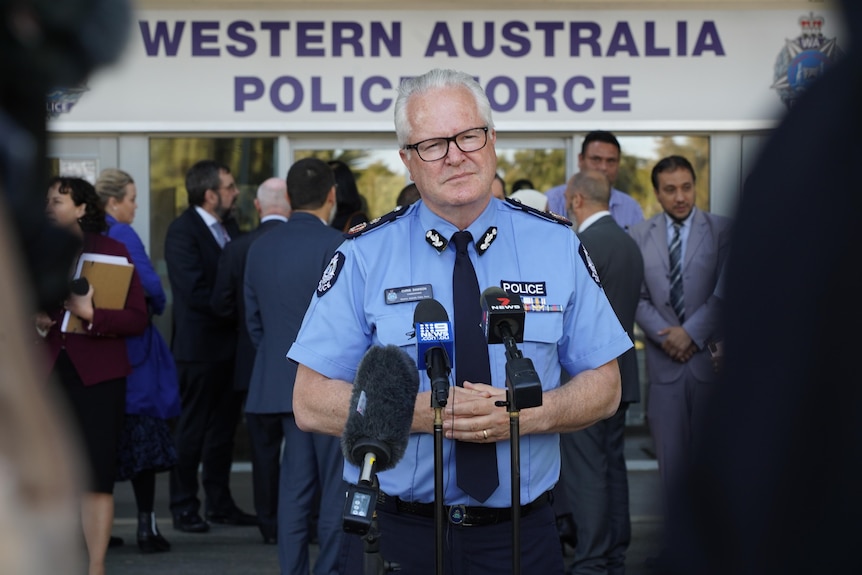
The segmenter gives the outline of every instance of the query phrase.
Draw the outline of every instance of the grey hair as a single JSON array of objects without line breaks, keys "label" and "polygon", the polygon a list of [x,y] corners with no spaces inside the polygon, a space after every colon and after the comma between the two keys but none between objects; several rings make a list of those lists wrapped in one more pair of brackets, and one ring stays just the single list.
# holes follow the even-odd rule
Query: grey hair
[{"label": "grey hair", "polygon": [[413,129],[407,111],[407,103],[414,94],[423,94],[437,89],[459,87],[468,89],[473,96],[483,121],[488,128],[493,128],[492,112],[489,100],[483,88],[473,77],[463,72],[447,69],[434,69],[420,76],[405,79],[398,87],[398,94],[394,108],[394,118],[396,134],[399,146],[407,145]]},{"label": "grey hair", "polygon": [[580,192],[586,200],[604,206],[609,204],[611,185],[605,174],[596,170],[585,170],[575,174],[570,178],[565,191],[566,201],[570,202],[576,192]]}]

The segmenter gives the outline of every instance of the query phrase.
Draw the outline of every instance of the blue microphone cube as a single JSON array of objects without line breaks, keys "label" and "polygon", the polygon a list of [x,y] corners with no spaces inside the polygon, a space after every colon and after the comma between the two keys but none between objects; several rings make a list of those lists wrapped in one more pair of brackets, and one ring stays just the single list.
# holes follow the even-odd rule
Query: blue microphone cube
[{"label": "blue microphone cube", "polygon": [[427,369],[426,355],[427,351],[436,347],[443,348],[446,352],[451,363],[454,353],[454,342],[451,324],[447,321],[439,322],[424,322],[415,324],[415,330],[417,341],[417,362],[419,369],[423,370]]}]

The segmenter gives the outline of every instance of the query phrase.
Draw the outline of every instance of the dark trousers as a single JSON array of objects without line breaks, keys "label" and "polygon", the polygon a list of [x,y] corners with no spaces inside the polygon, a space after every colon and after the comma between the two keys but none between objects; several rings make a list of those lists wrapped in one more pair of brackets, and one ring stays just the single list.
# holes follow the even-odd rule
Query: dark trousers
[{"label": "dark trousers", "polygon": [[[465,527],[444,523],[444,574],[449,575],[495,575],[512,572],[512,521],[505,521],[494,525]],[[414,575],[433,575],[436,571],[436,532],[435,519],[403,513],[379,512],[380,556],[386,561],[399,563],[402,573]],[[560,575],[564,572],[564,563],[557,533],[554,511],[552,505],[545,505],[520,520],[521,572],[525,574]],[[358,535],[345,535],[340,570],[341,575],[362,575],[365,556],[365,545]]]},{"label": "dark trousers", "polygon": [[233,360],[206,362],[177,362],[182,409],[174,430],[179,462],[172,468],[170,479],[170,507],[173,514],[189,511],[199,512],[200,506],[198,495],[198,467],[202,465],[201,481],[206,499],[206,511],[216,513],[228,513],[236,506],[230,491],[229,482],[233,453],[234,437],[241,413],[244,393],[233,390]]},{"label": "dark trousers", "polygon": [[[678,380],[668,383],[650,383],[649,389],[648,420],[651,434],[653,438],[664,490],[665,503],[668,507],[679,500],[680,481],[689,471],[693,455],[693,446],[698,440],[696,432],[705,428],[703,424],[717,387],[715,382],[700,381],[692,374],[686,371]],[[672,511],[666,508],[666,513]]]},{"label": "dark trousers", "polygon": [[631,539],[627,473],[624,450],[625,421],[628,404],[623,402],[615,415],[580,431],[561,435],[561,455],[562,459],[561,482],[575,526],[577,539],[571,573],[575,575],[596,574],[622,575],[625,570],[625,554]]},{"label": "dark trousers", "polygon": [[279,480],[284,434],[282,421],[285,413],[246,413],[246,422],[251,446],[253,487],[253,499],[261,533],[267,537],[275,537],[277,532],[277,519]]},{"label": "dark trousers", "polygon": [[309,571],[308,545],[310,538],[310,525],[315,505],[319,504],[318,529],[319,553],[315,563],[314,573],[323,575],[337,572],[339,553],[343,537],[342,518],[347,486],[343,479],[343,459],[339,437],[305,432],[297,428],[293,414],[289,413],[282,416],[285,444],[279,480],[278,511],[278,550],[281,575],[307,575]]}]

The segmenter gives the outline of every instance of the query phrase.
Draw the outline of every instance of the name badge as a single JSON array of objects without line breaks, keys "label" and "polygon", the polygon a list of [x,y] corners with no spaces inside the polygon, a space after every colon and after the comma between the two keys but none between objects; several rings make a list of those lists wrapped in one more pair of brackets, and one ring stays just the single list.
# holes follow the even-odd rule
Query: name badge
[{"label": "name badge", "polygon": [[433,297],[433,290],[431,284],[423,284],[419,285],[384,289],[385,301],[386,305],[417,301],[425,299],[429,299]]}]

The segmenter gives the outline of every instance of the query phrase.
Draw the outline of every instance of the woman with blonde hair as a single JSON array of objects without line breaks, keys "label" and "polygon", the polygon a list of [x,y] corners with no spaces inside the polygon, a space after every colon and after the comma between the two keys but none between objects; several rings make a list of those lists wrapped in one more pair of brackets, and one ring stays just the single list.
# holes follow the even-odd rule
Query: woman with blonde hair
[{"label": "woman with blonde hair", "polygon": [[[128,351],[133,370],[127,379],[126,418],[118,453],[117,480],[131,480],[138,511],[137,543],[141,551],[146,553],[168,551],[171,544],[159,533],[154,512],[156,473],[169,469],[176,463],[177,453],[167,420],[179,415],[180,403],[176,370],[169,348],[151,321],[142,336],[128,338]],[[123,243],[128,249],[144,289],[150,314],[162,314],[166,304],[165,292],[139,237],[131,225],[135,217],[137,192],[135,182],[128,173],[117,169],[105,169],[100,174],[95,187],[106,211],[107,235]]]}]

